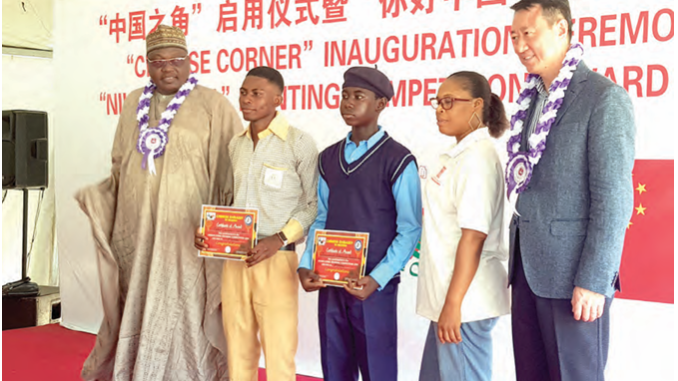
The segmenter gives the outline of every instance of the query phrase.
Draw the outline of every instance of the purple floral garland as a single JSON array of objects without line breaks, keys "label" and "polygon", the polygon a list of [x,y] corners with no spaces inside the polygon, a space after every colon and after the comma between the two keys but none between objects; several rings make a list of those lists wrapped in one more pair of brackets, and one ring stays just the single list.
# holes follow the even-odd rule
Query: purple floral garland
[{"label": "purple floral garland", "polygon": [[569,48],[562,65],[560,72],[549,88],[549,96],[540,116],[534,133],[529,138],[529,151],[525,152],[520,151],[523,129],[528,110],[537,92],[537,84],[541,76],[534,74],[528,75],[524,88],[517,101],[518,110],[511,118],[511,127],[507,145],[508,153],[508,161],[506,169],[507,197],[511,199],[525,190],[531,179],[534,168],[539,161],[546,147],[546,140],[558,112],[563,103],[565,92],[570,83],[572,76],[583,56],[583,45],[576,43]]},{"label": "purple floral garland", "polygon": [[156,87],[152,80],[148,83],[140,97],[137,109],[137,118],[139,125],[139,135],[137,145],[137,149],[144,157],[142,161],[142,170],[148,166],[149,172],[154,175],[156,174],[154,159],[163,155],[165,151],[168,140],[168,131],[176,114],[186,98],[195,87],[198,81],[195,76],[191,76],[181,87],[162,114],[157,128],[149,128],[149,118],[150,102]]}]

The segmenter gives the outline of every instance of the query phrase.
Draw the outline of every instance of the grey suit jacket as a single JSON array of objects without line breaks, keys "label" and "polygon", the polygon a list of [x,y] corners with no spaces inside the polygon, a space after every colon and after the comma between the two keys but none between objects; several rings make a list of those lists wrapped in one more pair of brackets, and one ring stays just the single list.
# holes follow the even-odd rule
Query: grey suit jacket
[{"label": "grey suit jacket", "polygon": [[562,106],[548,136],[544,153],[534,170],[528,188],[519,196],[516,207],[520,217],[514,215],[510,228],[510,241],[509,282],[512,282],[516,228],[519,228],[519,243],[525,275],[532,290],[538,296],[548,298],[571,299],[575,285],[611,297],[619,286],[618,273],[625,233],[633,210],[633,197],[632,170],[634,162],[635,124],[632,104],[626,91],[603,76],[590,70],[582,61],[577,68],[566,91]]}]

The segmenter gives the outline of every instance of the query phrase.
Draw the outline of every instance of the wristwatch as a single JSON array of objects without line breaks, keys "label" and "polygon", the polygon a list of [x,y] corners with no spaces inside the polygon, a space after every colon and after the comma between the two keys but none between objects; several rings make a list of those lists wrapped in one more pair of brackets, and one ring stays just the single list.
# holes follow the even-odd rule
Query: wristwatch
[{"label": "wristwatch", "polygon": [[282,247],[283,246],[287,246],[289,242],[285,234],[281,231],[280,231],[276,233],[283,243]]}]

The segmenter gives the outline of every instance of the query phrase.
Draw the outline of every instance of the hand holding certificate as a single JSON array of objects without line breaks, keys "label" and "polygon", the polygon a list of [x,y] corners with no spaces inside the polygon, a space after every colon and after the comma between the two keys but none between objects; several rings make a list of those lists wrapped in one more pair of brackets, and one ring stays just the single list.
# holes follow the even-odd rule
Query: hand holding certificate
[{"label": "hand holding certificate", "polygon": [[327,230],[316,230],[314,239],[313,262],[313,271],[318,274],[323,283],[330,285],[339,286],[347,284],[349,279],[356,280],[364,277],[369,239],[369,233],[354,232]]},{"label": "hand holding certificate", "polygon": [[247,209],[217,206],[203,205],[202,210],[202,217],[201,232],[205,239],[204,243],[208,248],[204,250],[200,250],[199,255],[205,257],[210,257],[226,259],[236,259],[245,260],[249,251],[257,244],[257,233],[258,213],[257,209]]}]

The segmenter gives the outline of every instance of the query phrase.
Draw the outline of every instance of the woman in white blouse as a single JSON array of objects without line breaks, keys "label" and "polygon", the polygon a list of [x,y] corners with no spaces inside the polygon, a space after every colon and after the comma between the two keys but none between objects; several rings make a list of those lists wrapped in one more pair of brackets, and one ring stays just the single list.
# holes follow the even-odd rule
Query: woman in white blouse
[{"label": "woman in white blouse", "polygon": [[508,127],[504,107],[499,97],[492,93],[487,79],[478,73],[465,71],[453,74],[444,81],[431,103],[436,110],[437,124],[441,133],[456,138],[456,143],[440,154],[437,163],[429,168],[423,195],[424,212],[421,255],[418,280],[417,313],[431,321],[422,361],[420,380],[491,380],[492,360],[491,332],[499,316],[510,313],[506,271],[502,262],[506,260],[507,252],[503,219],[505,194],[503,169],[493,138],[500,137]]}]

